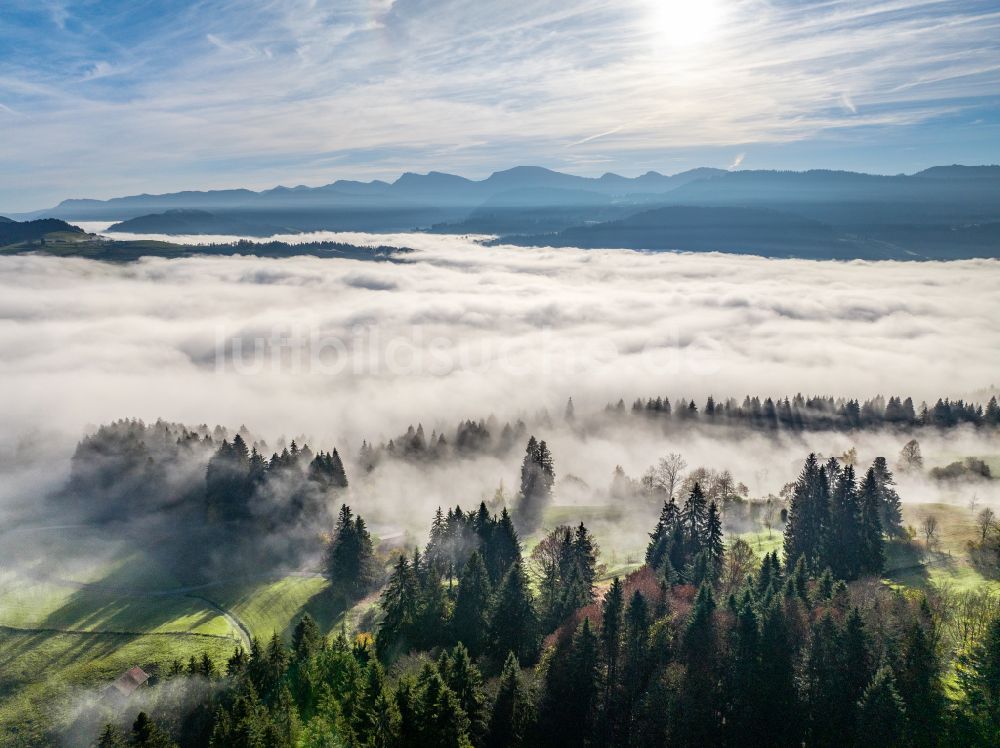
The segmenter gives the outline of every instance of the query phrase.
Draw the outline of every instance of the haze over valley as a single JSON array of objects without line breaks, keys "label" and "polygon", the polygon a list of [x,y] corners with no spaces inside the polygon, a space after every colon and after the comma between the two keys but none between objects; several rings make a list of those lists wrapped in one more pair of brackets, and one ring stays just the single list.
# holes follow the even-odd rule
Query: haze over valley
[{"label": "haze over valley", "polygon": [[483,0],[290,0],[286,2],[7,0],[0,12],[0,746],[23,748],[400,748],[995,746],[1000,724],[1000,12],[988,1],[545,0],[521,5]]}]

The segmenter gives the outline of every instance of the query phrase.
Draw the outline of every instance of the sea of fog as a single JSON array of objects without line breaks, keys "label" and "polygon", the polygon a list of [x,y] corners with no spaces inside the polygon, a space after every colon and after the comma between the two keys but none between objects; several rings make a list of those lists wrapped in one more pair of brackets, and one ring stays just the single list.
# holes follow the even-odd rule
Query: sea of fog
[{"label": "sea of fog", "polygon": [[[822,262],[707,253],[643,253],[619,250],[533,249],[482,245],[478,237],[320,232],[276,237],[286,242],[328,240],[411,247],[404,261],[383,263],[308,257],[269,259],[247,257],[149,258],[125,265],[38,256],[0,257],[0,466],[8,470],[0,498],[9,507],[64,479],[73,444],[94,425],[125,417],[247,427],[272,441],[282,435],[355,456],[362,439],[376,442],[398,436],[411,423],[452,433],[459,419],[495,417],[537,423],[543,408],[554,416],[539,436],[551,441],[559,474],[558,501],[588,503],[605,490],[616,464],[635,477],[666,452],[681,452],[690,464],[729,469],[757,495],[775,490],[794,477],[800,457],[812,449],[831,456],[856,446],[862,461],[883,453],[893,460],[902,444],[898,435],[813,434],[790,442],[749,436],[655,435],[621,425],[583,434],[566,427],[560,417],[570,395],[580,415],[598,411],[608,403],[656,395],[685,398],[826,394],[859,397],[898,394],[932,402],[939,397],[987,399],[1000,371],[1000,262]],[[380,468],[364,489],[369,496],[410,511],[421,524],[432,506],[476,503],[500,484],[516,485],[518,455],[506,461],[490,458],[423,471],[408,465]],[[965,431],[923,444],[929,462],[1000,452],[995,440]],[[959,500],[923,485],[904,495]],[[147,237],[187,242],[230,241],[239,237]],[[102,231],[107,224],[83,224],[87,230]]]}]

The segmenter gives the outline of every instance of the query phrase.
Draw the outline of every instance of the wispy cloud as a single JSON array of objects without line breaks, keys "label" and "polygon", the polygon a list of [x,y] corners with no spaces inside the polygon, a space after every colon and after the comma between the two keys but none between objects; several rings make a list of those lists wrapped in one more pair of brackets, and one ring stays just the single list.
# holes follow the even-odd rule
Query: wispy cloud
[{"label": "wispy cloud", "polygon": [[[320,183],[341,176],[391,176],[404,169],[443,168],[477,175],[516,163],[539,162],[553,167],[592,163],[628,173],[675,163],[682,168],[704,161],[725,165],[735,146],[794,144],[808,166],[806,144],[832,138],[845,145],[902,145],[900,134],[954,149],[961,140],[949,136],[950,115],[996,113],[1000,78],[1000,10],[985,0],[922,2],[835,0],[819,4],[756,0],[719,0],[718,26],[699,43],[678,45],[657,25],[654,0],[547,0],[514,6],[493,0],[316,3],[299,0],[281,4],[233,0],[220,4],[177,3],[166,14],[132,3],[61,5],[65,28],[53,35],[52,15],[39,16],[27,0],[11,0],[18,13],[0,32],[0,91],[7,105],[27,115],[0,143],[0,170],[20,175],[19,195],[113,194],[136,189],[246,185],[259,187],[284,180]],[[65,70],[90,70],[91,81],[83,92]],[[352,171],[329,173],[329,159],[343,154]],[[996,160],[1000,146],[984,144],[984,160]],[[884,169],[899,167],[882,149]]]}]

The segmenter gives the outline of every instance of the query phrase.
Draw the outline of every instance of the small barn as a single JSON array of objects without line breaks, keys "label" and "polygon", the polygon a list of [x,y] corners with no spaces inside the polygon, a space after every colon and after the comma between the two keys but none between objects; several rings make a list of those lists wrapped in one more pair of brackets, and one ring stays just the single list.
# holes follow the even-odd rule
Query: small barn
[{"label": "small barn", "polygon": [[106,699],[116,702],[121,702],[127,699],[138,689],[146,684],[150,676],[138,666],[134,666],[122,674],[111,684],[105,690],[104,695]]}]

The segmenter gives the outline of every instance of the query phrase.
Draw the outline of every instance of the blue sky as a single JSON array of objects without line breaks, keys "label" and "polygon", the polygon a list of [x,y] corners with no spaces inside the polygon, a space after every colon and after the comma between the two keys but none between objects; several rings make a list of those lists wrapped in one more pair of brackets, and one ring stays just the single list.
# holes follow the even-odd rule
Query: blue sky
[{"label": "blue sky", "polygon": [[938,163],[1000,163],[1000,5],[994,2],[678,0],[503,0],[257,0],[4,0],[0,12],[0,212],[43,208],[67,197],[97,197],[175,190],[327,183],[338,178],[393,178],[403,171],[445,170],[476,177],[518,164],[537,164],[581,174],[671,172],[702,165],[736,168],[845,168],[884,173],[910,172]]}]

